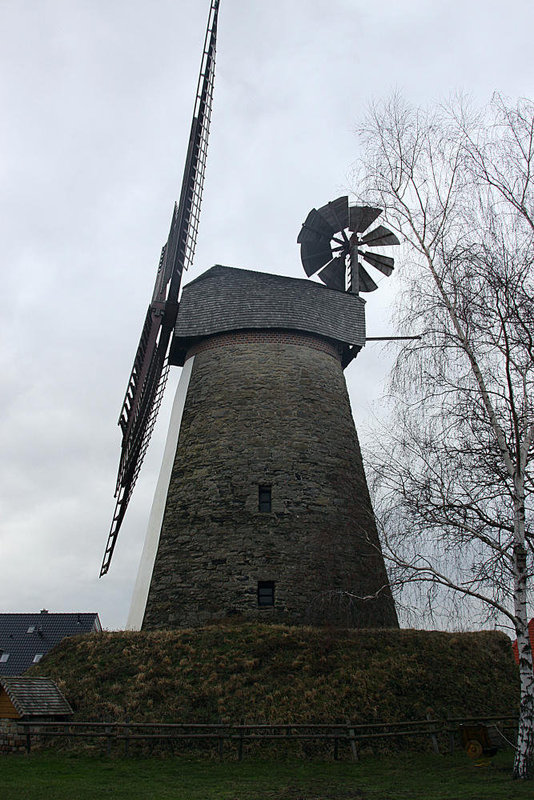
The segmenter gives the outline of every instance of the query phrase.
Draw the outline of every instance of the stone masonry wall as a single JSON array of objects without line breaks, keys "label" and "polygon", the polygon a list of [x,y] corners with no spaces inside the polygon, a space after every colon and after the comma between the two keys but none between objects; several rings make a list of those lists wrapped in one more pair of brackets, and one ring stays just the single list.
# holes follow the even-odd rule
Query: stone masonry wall
[{"label": "stone masonry wall", "polygon": [[0,719],[0,753],[4,753],[21,752],[25,751],[25,747],[26,739],[23,727],[14,720],[8,719]]},{"label": "stone masonry wall", "polygon": [[[196,351],[143,626],[147,630],[197,625],[234,615],[250,619],[363,627],[397,626],[397,619],[382,558],[344,378],[335,346],[315,336],[258,332],[205,339]],[[275,607],[258,607],[258,581],[275,581]],[[272,512],[261,512],[258,507],[258,485],[272,486]],[[378,593],[376,599],[357,599]]]}]

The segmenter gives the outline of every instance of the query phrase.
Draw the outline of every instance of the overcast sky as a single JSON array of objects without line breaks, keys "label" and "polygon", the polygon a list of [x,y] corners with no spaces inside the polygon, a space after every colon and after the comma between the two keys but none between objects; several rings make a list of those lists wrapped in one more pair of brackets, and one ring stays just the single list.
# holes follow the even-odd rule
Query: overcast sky
[{"label": "overcast sky", "polygon": [[[97,611],[107,629],[125,625],[178,372],[173,373],[148,455],[119,538],[109,574],[97,579],[114,505],[113,495],[120,443],[116,423],[175,199],[179,192],[209,0],[0,0],[0,242],[2,258],[0,473],[0,611]],[[302,277],[296,237],[307,211],[351,190],[351,167],[359,154],[354,130],[369,104],[399,89],[409,101],[428,105],[459,89],[484,103],[496,89],[512,97],[531,95],[534,4],[529,0],[393,0],[221,0],[214,107],[199,242],[191,279],[215,263]],[[385,385],[387,360],[379,345],[370,345],[346,371],[357,427],[364,432]],[[392,330],[389,314],[396,283],[403,280],[402,267],[368,299],[368,335],[384,335]]]}]

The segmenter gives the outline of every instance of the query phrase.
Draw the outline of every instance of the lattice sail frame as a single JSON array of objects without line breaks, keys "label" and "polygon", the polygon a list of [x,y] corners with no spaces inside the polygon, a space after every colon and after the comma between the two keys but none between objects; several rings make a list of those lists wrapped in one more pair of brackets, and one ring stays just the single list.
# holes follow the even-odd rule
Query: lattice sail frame
[{"label": "lattice sail frame", "polygon": [[116,504],[99,576],[107,573],[116,543],[117,537],[147,449],[161,403],[168,375],[168,349],[176,321],[182,274],[193,262],[197,238],[206,165],[213,96],[219,0],[212,0],[209,13],[179,203],[174,206],[168,239],[161,252],[152,299],[148,309],[118,422],[123,435],[115,494]]}]

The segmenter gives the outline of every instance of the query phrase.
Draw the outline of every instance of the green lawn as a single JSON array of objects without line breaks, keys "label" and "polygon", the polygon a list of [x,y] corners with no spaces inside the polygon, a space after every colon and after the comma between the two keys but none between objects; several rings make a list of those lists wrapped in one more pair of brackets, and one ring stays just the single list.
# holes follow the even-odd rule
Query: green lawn
[{"label": "green lawn", "polygon": [[404,754],[382,758],[367,756],[358,763],[345,762],[275,761],[245,760],[241,763],[191,760],[176,758],[133,758],[115,759],[47,752],[24,755],[0,756],[0,797],[4,800],[127,800],[221,800],[501,800],[533,798],[534,784],[513,782],[510,776],[511,754],[501,754],[493,766],[475,767],[462,752],[452,756]]}]

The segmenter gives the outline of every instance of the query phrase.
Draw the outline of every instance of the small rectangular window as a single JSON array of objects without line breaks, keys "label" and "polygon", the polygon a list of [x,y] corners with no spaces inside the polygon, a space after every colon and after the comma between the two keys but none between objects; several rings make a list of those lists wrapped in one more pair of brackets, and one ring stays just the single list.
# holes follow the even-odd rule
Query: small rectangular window
[{"label": "small rectangular window", "polygon": [[5,663],[8,661],[9,657],[10,654],[8,653],[3,652],[1,653],[0,654],[0,663]]},{"label": "small rectangular window", "polygon": [[34,633],[35,629],[35,626],[33,625],[31,626],[29,626],[27,630],[27,633],[30,634]]},{"label": "small rectangular window", "polygon": [[259,485],[258,500],[258,508],[260,512],[267,513],[271,513],[271,485]]},{"label": "small rectangular window", "polygon": [[273,581],[258,581],[258,607],[265,607],[274,606],[274,585],[275,585]]},{"label": "small rectangular window", "polygon": [[37,663],[42,659],[43,655],[43,653],[36,653],[33,659],[33,663]]}]

